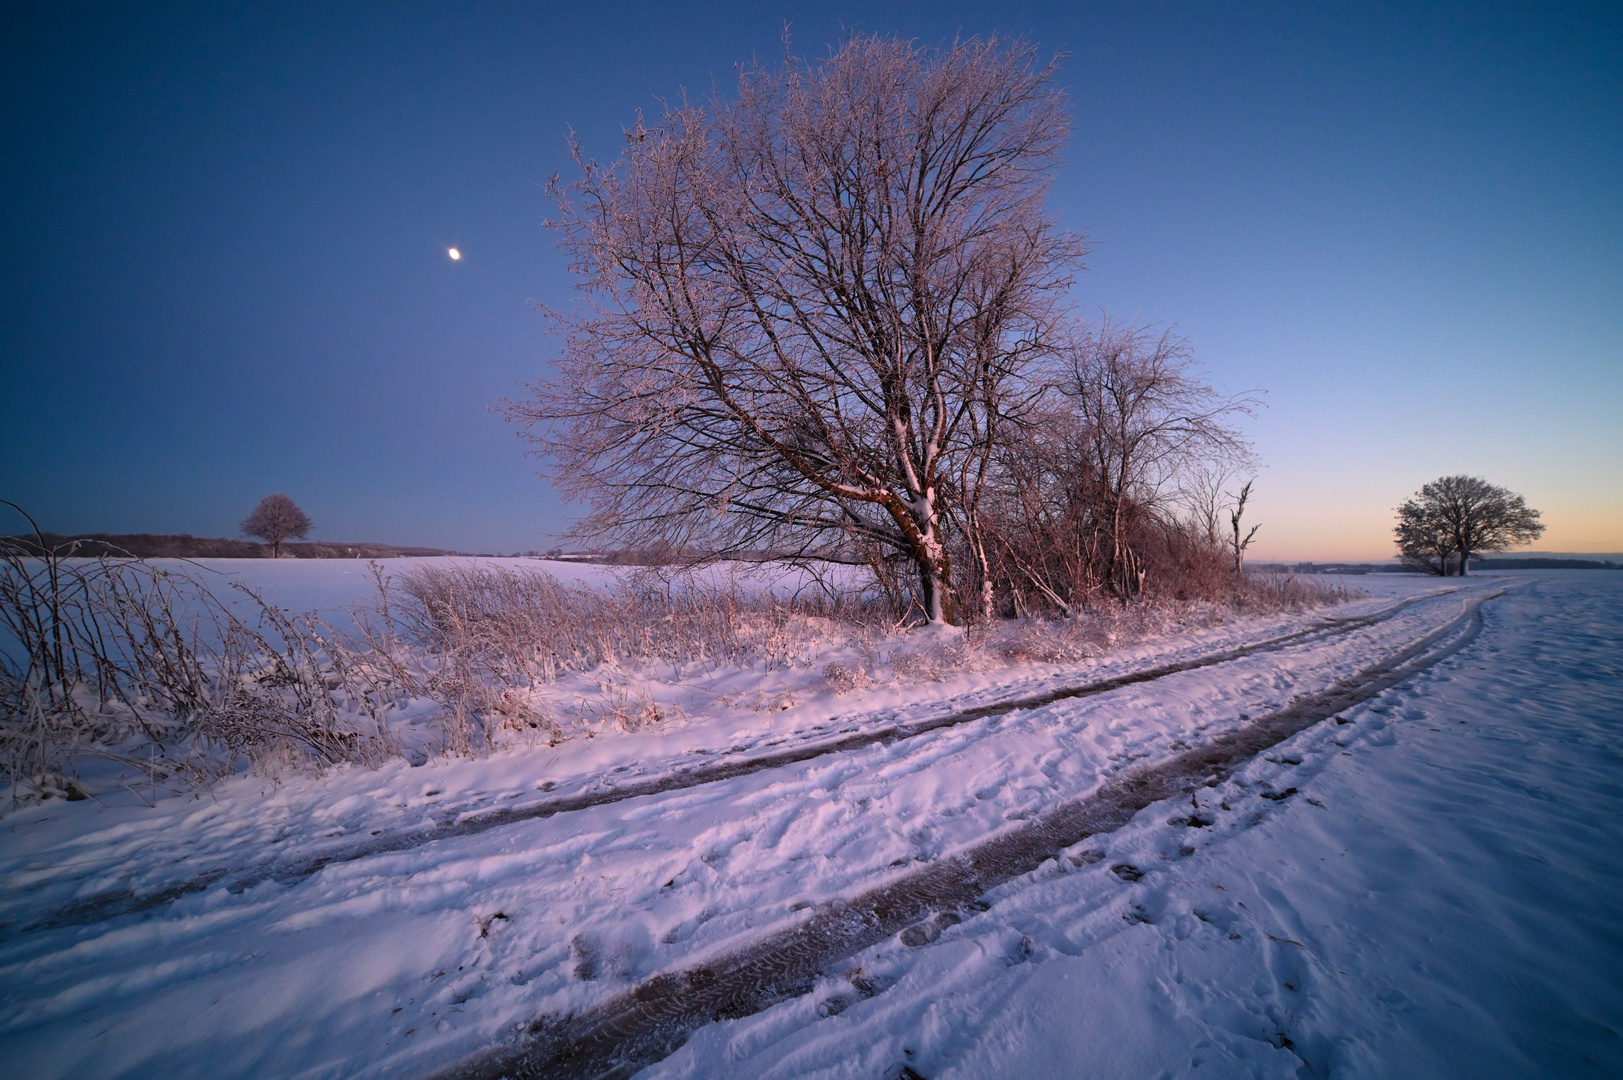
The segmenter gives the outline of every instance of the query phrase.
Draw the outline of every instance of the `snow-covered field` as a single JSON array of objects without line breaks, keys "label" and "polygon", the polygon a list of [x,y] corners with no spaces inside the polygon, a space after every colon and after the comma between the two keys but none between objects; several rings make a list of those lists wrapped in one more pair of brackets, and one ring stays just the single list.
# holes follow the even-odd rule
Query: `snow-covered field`
[{"label": "snow-covered field", "polygon": [[[1454,581],[1375,576],[1352,581],[1371,595],[1333,610],[1247,621],[1135,645],[1082,664],[991,668],[837,695],[789,673],[756,672],[758,702],[707,709],[695,695],[679,720],[652,730],[505,751],[489,758],[228,782],[193,797],[35,805],[0,820],[0,1055],[10,1076],[424,1077],[496,1046],[526,1047],[527,1032],[605,1008],[658,976],[722,960],[961,852],[1376,664],[1451,621],[1490,591],[1482,634],[1426,671],[1279,744],[1194,796],[1156,804],[982,895],[820,969],[807,991],[756,1013],[706,1025],[641,1075],[666,1077],[1623,1076],[1623,573],[1527,572]],[[1104,692],[981,715],[908,737],[858,738],[973,708],[1188,661],[1317,626],[1322,632]],[[334,615],[368,593],[363,567],[252,566],[273,603]],[[748,763],[788,749],[804,760],[753,769]],[[741,765],[730,778],[708,779],[716,762]]]}]

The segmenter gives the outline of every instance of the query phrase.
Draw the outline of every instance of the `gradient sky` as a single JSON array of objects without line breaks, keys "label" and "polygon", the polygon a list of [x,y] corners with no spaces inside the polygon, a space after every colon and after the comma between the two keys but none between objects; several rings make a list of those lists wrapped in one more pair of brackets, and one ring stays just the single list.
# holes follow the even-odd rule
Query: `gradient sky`
[{"label": "gradient sky", "polygon": [[9,5],[0,20],[5,150],[0,166],[4,288],[0,309],[0,496],[26,505],[49,530],[228,535],[264,493],[285,491],[317,522],[312,538],[424,544],[482,551],[546,548],[570,518],[489,403],[543,373],[557,346],[529,301],[568,302],[570,279],[546,229],[539,181],[566,168],[569,127],[602,159],[617,154],[620,127],[665,96],[731,82],[737,60],[775,57],[786,20],[801,53],[821,53],[848,28],[943,43],[958,35],[1023,35],[1064,60],[1076,121],[1051,207],[1096,245],[1073,295],[1078,309],[1176,324],[1220,387],[1267,390],[1268,407],[1249,428],[1264,464],[1255,499],[1256,558],[1363,559],[1390,555],[1391,508],[1427,479],[1467,471],[1522,492],[1550,524],[1541,550],[1623,551],[1623,6],[829,3],[767,3],[519,4]]}]

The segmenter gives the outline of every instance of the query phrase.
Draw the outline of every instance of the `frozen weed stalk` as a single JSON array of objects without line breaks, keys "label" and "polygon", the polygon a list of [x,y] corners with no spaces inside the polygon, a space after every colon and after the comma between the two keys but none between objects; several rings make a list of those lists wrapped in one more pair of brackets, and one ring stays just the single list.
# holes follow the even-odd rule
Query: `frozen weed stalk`
[{"label": "frozen weed stalk", "polygon": [[[545,572],[466,564],[416,569],[401,582],[408,602],[400,620],[428,656],[420,685],[462,729],[459,737],[470,746],[501,728],[525,725],[544,728],[555,740],[569,734],[558,719],[536,722],[534,706],[520,706],[534,689],[554,683],[562,673],[599,673],[608,700],[590,713],[626,731],[656,723],[665,711],[646,695],[614,684],[610,676],[662,668],[677,671],[694,664],[708,671],[761,664],[766,670],[809,666],[828,646],[881,631],[889,623],[885,609],[870,596],[818,594],[781,599],[769,590],[748,590],[734,583],[712,584],[693,577],[659,583],[646,577],[596,587],[564,584]],[[530,717],[513,724],[526,707]]]}]

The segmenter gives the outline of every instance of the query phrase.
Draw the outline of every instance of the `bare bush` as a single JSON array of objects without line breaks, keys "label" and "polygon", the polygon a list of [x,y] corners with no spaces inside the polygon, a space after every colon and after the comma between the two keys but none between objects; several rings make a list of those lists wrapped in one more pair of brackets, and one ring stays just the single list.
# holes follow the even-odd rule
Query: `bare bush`
[{"label": "bare bush", "polygon": [[243,591],[259,614],[259,627],[249,626],[196,579],[136,560],[111,557],[77,558],[75,546],[49,547],[39,533],[32,545],[0,544],[0,750],[15,799],[65,790],[70,755],[87,748],[146,771],[154,783],[166,779],[199,780],[229,772],[239,757],[265,763],[277,758],[307,759],[323,765],[346,761],[374,762],[393,751],[375,710],[368,725],[338,710],[332,692],[349,690],[351,701],[377,700],[377,690],[351,648],[310,616],[294,617]]},{"label": "bare bush", "polygon": [[672,710],[657,703],[650,695],[631,691],[623,687],[608,685],[603,688],[604,692],[603,703],[594,711],[599,721],[627,733],[655,727],[672,716]]},{"label": "bare bush", "polygon": [[[234,582],[231,587],[250,600],[258,612],[259,627],[250,627],[228,612],[218,623],[222,630],[221,645],[207,672],[212,679],[208,704],[192,717],[192,731],[232,755],[241,754],[262,762],[277,754],[326,766],[346,762],[374,764],[397,751],[384,723],[390,705],[399,701],[399,688],[388,680],[394,666],[380,662],[310,614],[294,615],[267,602],[255,591]],[[339,709],[340,695],[355,709]]]},{"label": "bare bush", "polygon": [[1102,601],[1128,602],[1155,595],[1178,600],[1219,599],[1239,585],[1217,572],[1223,545],[1219,525],[1222,476],[1250,464],[1251,451],[1233,423],[1259,404],[1253,396],[1223,397],[1195,373],[1188,343],[1164,331],[1103,321],[1094,326],[1073,325],[1058,354],[1047,395],[1004,424],[991,464],[991,478],[973,530],[983,548],[988,597],[1004,596],[1006,613],[1018,616],[1053,611],[1073,616]]},{"label": "bare bush", "polygon": [[1248,461],[1250,449],[1229,422],[1237,414],[1248,414],[1256,404],[1253,398],[1224,398],[1192,372],[1193,358],[1186,341],[1166,331],[1156,332],[1141,326],[1119,326],[1103,319],[1096,327],[1081,327],[1061,354],[1060,394],[1081,428],[1080,445],[1083,455],[1075,482],[1082,485],[1094,516],[1105,586],[1122,599],[1143,592],[1147,572],[1132,540],[1149,518],[1164,526],[1174,520],[1172,510],[1190,472],[1213,461]]},{"label": "bare bush", "polygon": [[853,691],[865,688],[873,683],[863,666],[859,665],[854,668],[840,662],[831,662],[823,669],[823,676],[826,683],[838,695],[842,696]]}]

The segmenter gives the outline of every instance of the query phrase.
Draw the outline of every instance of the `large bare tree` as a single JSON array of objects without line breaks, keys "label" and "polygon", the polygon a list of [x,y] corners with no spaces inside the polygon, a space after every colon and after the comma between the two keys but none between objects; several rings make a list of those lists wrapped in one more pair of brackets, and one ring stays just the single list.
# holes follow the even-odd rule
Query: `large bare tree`
[{"label": "large bare tree", "polygon": [[923,612],[931,622],[956,621],[951,530],[971,527],[992,447],[1005,416],[1033,393],[1025,375],[1049,346],[1057,304],[1084,252],[1084,241],[1057,228],[1043,206],[1048,178],[1068,125],[1064,96],[1031,47],[974,41],[931,52],[900,41],[857,35],[826,59],[744,69],[734,98],[670,105],[656,125],[636,124],[618,161],[607,167],[580,158],[581,178],[552,188],[561,208],[555,223],[587,295],[580,309],[556,316],[566,332],[556,378],[505,408],[533,439],[562,490],[590,506],[577,537],[714,554],[763,549],[782,555],[851,557],[862,544],[904,557],[915,569]]},{"label": "large bare tree", "polygon": [[1399,521],[1394,533],[1401,555],[1412,564],[1436,559],[1439,573],[1446,573],[1451,555],[1459,557],[1459,573],[1466,576],[1470,557],[1477,553],[1501,551],[1535,541],[1545,530],[1538,511],[1527,507],[1523,496],[1468,475],[1442,477],[1423,486],[1417,494],[1398,508]]}]

